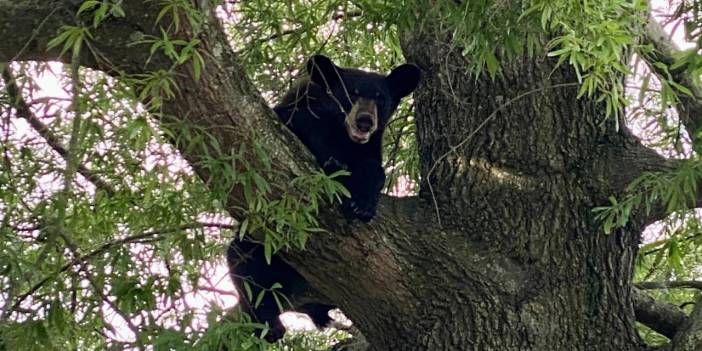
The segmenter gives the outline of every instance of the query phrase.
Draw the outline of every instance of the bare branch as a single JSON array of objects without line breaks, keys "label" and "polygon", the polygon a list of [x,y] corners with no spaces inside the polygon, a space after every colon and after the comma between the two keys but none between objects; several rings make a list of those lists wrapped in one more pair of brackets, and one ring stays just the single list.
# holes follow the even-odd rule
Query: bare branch
[{"label": "bare branch", "polygon": [[216,293],[220,295],[228,296],[239,297],[237,293],[233,291],[229,290],[218,289],[218,288],[211,286],[197,286],[196,290]]},{"label": "bare branch", "polygon": [[641,290],[663,289],[674,288],[685,288],[698,289],[702,290],[702,281],[670,281],[668,282],[645,282],[637,283],[633,286]]},{"label": "bare branch", "polygon": [[[5,65],[2,72],[2,77],[5,83],[10,102],[16,111],[16,115],[26,120],[29,124],[47,143],[50,147],[68,162],[70,156],[69,152],[62,144],[59,138],[51,132],[51,131],[31,110],[29,106],[22,96],[17,85],[14,77],[8,65]],[[111,195],[115,193],[114,188],[82,164],[77,164],[77,172],[86,178],[98,188]]]},{"label": "bare branch", "polygon": [[673,338],[681,326],[689,318],[679,308],[671,304],[658,302],[649,295],[633,287],[632,292],[632,296],[636,320],[657,332],[669,338]]}]

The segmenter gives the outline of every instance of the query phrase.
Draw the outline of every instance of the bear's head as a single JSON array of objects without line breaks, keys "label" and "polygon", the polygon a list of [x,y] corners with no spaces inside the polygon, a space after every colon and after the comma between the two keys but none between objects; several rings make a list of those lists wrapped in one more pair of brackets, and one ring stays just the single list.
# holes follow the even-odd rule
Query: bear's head
[{"label": "bear's head", "polygon": [[324,89],[327,96],[331,98],[345,117],[343,121],[349,138],[356,143],[363,144],[368,142],[373,134],[378,131],[382,131],[402,98],[410,94],[417,86],[421,77],[420,69],[412,64],[404,64],[397,67],[387,76],[375,73],[349,68],[343,68],[336,65],[327,57],[322,55],[315,55],[309,59],[306,68],[311,81]]}]

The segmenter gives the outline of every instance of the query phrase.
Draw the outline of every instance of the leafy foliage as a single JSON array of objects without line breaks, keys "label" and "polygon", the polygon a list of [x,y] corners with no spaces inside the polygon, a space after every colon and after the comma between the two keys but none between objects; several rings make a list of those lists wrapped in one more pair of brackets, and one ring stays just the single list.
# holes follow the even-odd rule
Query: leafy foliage
[{"label": "leafy foliage", "polygon": [[[230,238],[253,234],[261,235],[268,257],[283,247],[303,248],[308,237],[321,231],[315,217],[322,203],[333,203],[346,191],[330,177],[318,172],[303,176],[286,185],[269,182],[275,169],[260,144],[254,142],[237,150],[222,150],[205,131],[192,126],[169,124],[161,110],[163,101],[177,97],[176,68],[186,66],[197,79],[206,67],[200,44],[206,17],[188,0],[150,0],[162,8],[154,25],[161,35],[140,37],[132,44],[149,46],[151,55],[165,55],[173,64],[167,69],[113,79],[101,73],[53,64],[13,63],[8,69],[15,79],[5,79],[0,96],[2,170],[0,174],[0,272],[0,347],[9,350],[36,349],[119,349],[152,346],[156,350],[186,349],[279,350],[322,350],[328,343],[327,336],[292,336],[285,344],[272,346],[250,336],[253,328],[263,328],[244,317],[208,305],[209,314],[185,304],[183,298],[203,288],[203,271]],[[627,118],[653,124],[651,145],[676,156],[689,158],[670,171],[646,175],[629,186],[629,195],[595,210],[607,233],[629,224],[629,213],[639,207],[676,213],[640,251],[637,280],[696,279],[690,267],[700,265],[698,214],[692,210],[701,173],[699,157],[689,157],[699,146],[686,144],[677,119],[669,112],[689,90],[669,76],[654,78],[648,73],[638,76],[639,89],[626,91],[623,77],[640,75],[628,62],[631,53],[645,55],[651,48],[637,45],[648,9],[645,1],[608,0],[604,1],[559,0],[555,1],[294,0],[284,1],[253,0],[221,3],[219,11],[241,64],[271,104],[300,76],[301,62],[314,53],[322,51],[341,64],[385,72],[403,61],[400,36],[423,26],[435,26],[463,56],[466,71],[498,77],[501,64],[517,56],[544,54],[575,68],[580,78],[580,96],[597,97],[616,121],[630,99],[639,102],[629,106]],[[388,193],[416,194],[420,181],[412,101],[401,106],[387,130],[385,147]],[[65,26],[48,44],[76,57],[85,49],[97,57],[92,32],[106,21],[126,16],[120,0],[86,0],[77,7],[75,23]],[[683,68],[697,78],[701,69],[699,15],[693,2],[683,0],[676,11],[696,48],[681,54],[672,69]],[[199,179],[171,145],[175,129],[203,150],[215,150],[200,161],[209,172],[209,179]],[[239,209],[247,215],[235,226],[222,204],[233,187],[242,187],[246,201]],[[665,290],[660,297],[677,302],[689,301],[691,294]],[[55,85],[68,92],[46,96],[46,77],[56,77]]]},{"label": "leafy foliage", "polygon": [[[670,1],[666,10],[657,15],[676,28],[683,28],[688,49],[675,53],[674,62],[667,63],[657,62],[647,67],[635,61],[633,72],[627,82],[631,87],[628,92],[629,98],[633,102],[628,108],[627,122],[642,138],[645,143],[674,160],[665,171],[646,173],[628,185],[625,195],[619,198],[611,197],[609,205],[595,208],[595,216],[603,225],[606,234],[623,227],[637,224],[629,222],[633,211],[656,212],[670,214],[666,219],[650,226],[644,233],[644,240],[637,258],[635,282],[667,282],[699,280],[700,248],[700,214],[698,208],[699,191],[698,186],[702,176],[698,141],[686,132],[676,112],[683,98],[693,96],[692,90],[675,79],[682,74],[699,84],[700,40],[699,2],[693,1]],[[691,288],[672,287],[646,291],[657,299],[681,306],[687,312],[691,311],[691,302],[697,300],[699,293]],[[641,325],[641,335],[652,345],[662,345],[668,339]],[[644,48],[637,52],[644,55],[652,48]]]},{"label": "leafy foliage", "polygon": [[[263,232],[268,256],[281,247],[291,245],[303,247],[309,233],[318,232],[315,215],[322,201],[332,202],[345,190],[323,173],[301,176],[285,186],[282,197],[272,198],[269,178],[272,167],[260,145],[252,145],[228,156],[201,130],[192,129],[194,147],[220,151],[203,159],[213,178],[205,185],[169,143],[169,128],[189,128],[171,125],[159,130],[153,115],[159,116],[162,101],[174,98],[179,89],[172,77],[173,69],[115,80],[101,73],[71,68],[70,76],[50,71],[59,65],[26,64],[7,67],[3,89],[4,116],[3,170],[0,184],[4,243],[0,256],[3,289],[2,310],[3,325],[0,344],[9,349],[72,349],[139,348],[151,344],[157,349],[209,349],[214,345],[230,345],[230,349],[261,350],[268,348],[265,342],[251,337],[252,328],[261,327],[245,319],[230,323],[223,323],[225,312],[213,305],[209,314],[186,305],[187,298],[206,285],[201,279],[212,257],[221,256],[223,243],[236,233]],[[192,62],[197,78],[203,62],[197,48],[200,41],[171,38],[181,24],[172,19],[186,16],[191,29],[201,20],[188,1],[165,1],[160,23],[164,25],[161,38],[143,37],[133,45],[150,45],[151,53],[162,52],[177,66]],[[50,44],[72,50],[74,58],[84,47],[92,48],[89,26],[66,26]],[[236,228],[220,206],[233,186],[242,186],[246,194],[246,219]],[[120,16],[118,3],[87,1],[77,11],[96,26],[109,15]],[[64,98],[37,99],[45,87],[34,79],[44,74],[58,77],[58,85],[73,93]],[[202,326],[214,323],[218,326],[205,330]]]}]

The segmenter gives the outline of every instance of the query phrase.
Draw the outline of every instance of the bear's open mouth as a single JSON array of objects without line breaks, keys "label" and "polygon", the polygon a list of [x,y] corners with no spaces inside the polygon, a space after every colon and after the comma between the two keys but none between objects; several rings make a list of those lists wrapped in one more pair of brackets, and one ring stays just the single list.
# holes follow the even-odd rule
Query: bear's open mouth
[{"label": "bear's open mouth", "polygon": [[377,128],[375,112],[375,107],[372,105],[372,112],[362,110],[359,101],[366,101],[361,98],[352,107],[351,111],[345,116],[344,123],[349,137],[353,142],[361,144],[367,143],[373,133]]},{"label": "bear's open mouth", "polygon": [[363,144],[368,142],[372,134],[373,130],[363,131],[358,128],[353,124],[350,124],[344,121],[348,135],[351,140],[356,143]]},{"label": "bear's open mouth", "polygon": [[349,136],[354,142],[362,144],[367,142],[370,138],[371,134],[370,132],[363,132],[352,127],[348,128],[348,132]]}]

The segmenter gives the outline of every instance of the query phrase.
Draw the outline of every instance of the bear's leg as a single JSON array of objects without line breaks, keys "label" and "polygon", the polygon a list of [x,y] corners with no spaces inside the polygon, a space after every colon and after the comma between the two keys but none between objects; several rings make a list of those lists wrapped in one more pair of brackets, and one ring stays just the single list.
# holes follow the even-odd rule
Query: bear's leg
[{"label": "bear's leg", "polygon": [[372,159],[365,159],[353,163],[349,165],[349,170],[352,174],[342,181],[352,195],[351,199],[347,199],[341,204],[346,218],[354,217],[359,219],[364,222],[368,222],[375,216],[380,195],[385,182],[385,174],[380,161]]},{"label": "bear's leg", "polygon": [[[273,256],[270,265],[266,262],[262,245],[245,241],[233,240],[228,247],[227,256],[231,278],[237,288],[242,310],[251,316],[253,321],[259,323],[267,323],[270,329],[264,338],[271,343],[281,338],[285,333],[285,329],[279,319],[280,309],[271,291],[263,291],[276,283],[280,283],[283,287],[276,289],[276,293],[288,296],[296,294],[300,284],[306,284],[303,278],[288,265],[277,257]],[[253,301],[247,301],[244,286],[245,281],[250,285]],[[262,290],[264,295],[258,306],[252,306]],[[280,298],[281,303],[285,303],[286,299]],[[257,331],[256,335],[260,336],[261,332]],[[281,306],[285,308],[289,306]]]},{"label": "bear's leg", "polygon": [[[241,307],[243,311],[250,315],[253,321],[259,323],[267,323],[270,331],[263,337],[270,342],[274,342],[283,337],[286,330],[279,318],[281,311],[271,291],[265,291],[263,297],[258,306],[253,306],[259,293],[277,283],[281,283],[281,288],[275,290],[277,294],[286,296],[278,298],[284,310],[291,310],[308,314],[317,327],[322,328],[331,320],[327,313],[336,306],[317,303],[306,303],[297,308],[287,305],[288,301],[295,305],[300,301],[309,300],[309,283],[291,266],[275,255],[272,257],[270,265],[266,262],[262,245],[246,241],[234,240],[230,243],[227,253],[230,275],[239,293]],[[243,287],[244,281],[248,282],[252,292],[253,301],[248,301]],[[262,331],[257,331],[256,335],[260,337]]]}]

